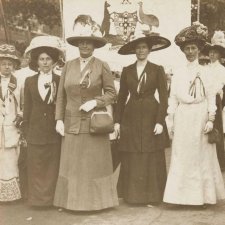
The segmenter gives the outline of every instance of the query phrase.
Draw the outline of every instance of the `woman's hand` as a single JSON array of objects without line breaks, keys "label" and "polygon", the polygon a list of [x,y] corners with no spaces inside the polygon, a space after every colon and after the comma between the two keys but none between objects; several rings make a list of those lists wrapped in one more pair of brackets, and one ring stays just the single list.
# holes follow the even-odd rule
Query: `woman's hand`
[{"label": "woman's hand", "polygon": [[81,111],[82,110],[86,112],[88,112],[93,109],[97,106],[97,101],[95,100],[92,100],[88,101],[80,106],[79,110]]},{"label": "woman's hand", "polygon": [[114,129],[116,138],[120,138],[120,124],[119,123],[115,123],[114,125]]},{"label": "woman's hand", "polygon": [[212,131],[213,127],[213,122],[211,121],[207,121],[204,131],[205,134],[210,133],[208,132]]},{"label": "woman's hand", "polygon": [[62,136],[66,135],[64,133],[64,124],[62,120],[57,120],[56,125],[56,129],[57,133],[58,133]]},{"label": "woman's hand", "polygon": [[161,134],[163,131],[163,126],[161,124],[157,123],[155,126],[154,130],[154,134],[157,135]]}]

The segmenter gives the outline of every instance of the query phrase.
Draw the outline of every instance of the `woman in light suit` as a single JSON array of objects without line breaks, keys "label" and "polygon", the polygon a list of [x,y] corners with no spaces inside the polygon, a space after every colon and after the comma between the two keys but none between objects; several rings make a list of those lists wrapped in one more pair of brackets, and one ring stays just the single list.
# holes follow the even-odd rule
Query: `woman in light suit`
[{"label": "woman in light suit", "polygon": [[20,63],[17,52],[14,46],[6,44],[2,44],[0,47],[0,202],[5,202],[17,200],[21,198],[21,194],[20,190],[19,181],[18,160],[20,148],[19,143],[20,134],[18,128],[16,125],[16,122],[18,126],[22,120],[21,101],[21,88],[18,84],[17,80],[13,74],[15,69]]},{"label": "woman in light suit", "polygon": [[[62,140],[60,170],[55,194],[54,205],[72,210],[89,211],[102,209],[116,206],[118,203],[116,188],[116,178],[113,174],[112,160],[111,155],[109,138],[109,134],[100,134],[96,135],[90,134],[90,119],[93,112],[103,109],[114,102],[116,94],[113,81],[113,78],[108,65],[104,62],[93,56],[94,49],[104,46],[106,42],[101,36],[100,31],[93,29],[93,25],[84,24],[77,22],[74,29],[76,36],[68,38],[67,41],[72,45],[78,47],[80,53],[80,57],[66,63],[61,76],[56,106],[56,118],[57,122],[56,129],[63,137]],[[76,25],[80,28],[76,31]]]}]

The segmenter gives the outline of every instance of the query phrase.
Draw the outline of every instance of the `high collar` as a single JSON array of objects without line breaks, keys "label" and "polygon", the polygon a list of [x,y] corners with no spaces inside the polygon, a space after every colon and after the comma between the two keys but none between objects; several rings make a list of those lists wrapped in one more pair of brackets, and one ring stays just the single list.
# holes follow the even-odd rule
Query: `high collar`
[{"label": "high collar", "polygon": [[94,56],[87,57],[89,58],[84,58],[80,56],[79,58],[80,62],[85,63],[89,62],[93,57]]},{"label": "high collar", "polygon": [[6,76],[0,73],[0,77],[4,80],[10,80],[10,77],[13,75],[7,76]]},{"label": "high collar", "polygon": [[189,67],[190,69],[195,68],[198,66],[199,66],[199,64],[198,59],[194,60],[193,62],[187,61],[187,65],[186,63],[188,69]]},{"label": "high collar", "polygon": [[144,59],[146,60],[137,60],[137,67],[140,67],[138,66],[142,67],[146,65],[148,61],[148,59]]},{"label": "high collar", "polygon": [[51,76],[52,74],[52,70],[51,70],[47,73],[43,73],[45,72],[40,71],[40,75],[43,76]]},{"label": "high collar", "polygon": [[219,61],[220,60],[215,61],[214,63],[210,63],[209,66],[213,68],[218,66],[221,65]]}]

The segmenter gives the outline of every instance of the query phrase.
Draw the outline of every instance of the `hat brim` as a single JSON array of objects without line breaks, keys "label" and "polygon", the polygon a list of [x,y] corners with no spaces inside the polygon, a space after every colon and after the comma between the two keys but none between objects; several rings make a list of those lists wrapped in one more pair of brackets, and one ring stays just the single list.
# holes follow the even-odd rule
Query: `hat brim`
[{"label": "hat brim", "polygon": [[86,40],[88,41],[92,41],[94,44],[95,48],[100,48],[104,46],[107,42],[104,38],[100,37],[88,36],[78,36],[76,37],[71,37],[67,38],[67,42],[71,45],[78,47],[79,42],[82,41]]},{"label": "hat brim", "polygon": [[209,51],[214,49],[219,51],[221,53],[221,57],[224,58],[225,58],[225,48],[219,45],[214,45],[210,43],[206,43],[204,49],[202,51],[203,54],[208,55],[209,55]]},{"label": "hat brim", "polygon": [[143,42],[141,41],[146,42],[151,50],[151,52],[154,51],[160,50],[169,47],[171,44],[171,42],[167,39],[161,36],[155,35],[153,36],[148,36],[139,38],[134,40],[130,42],[129,42],[121,47],[118,52],[119,54],[124,55],[135,54],[135,49],[138,43]]},{"label": "hat brim", "polygon": [[12,56],[5,56],[0,54],[0,60],[3,59],[8,59],[13,61],[13,63],[14,61],[17,67],[20,66],[21,62],[20,62],[19,58]]}]

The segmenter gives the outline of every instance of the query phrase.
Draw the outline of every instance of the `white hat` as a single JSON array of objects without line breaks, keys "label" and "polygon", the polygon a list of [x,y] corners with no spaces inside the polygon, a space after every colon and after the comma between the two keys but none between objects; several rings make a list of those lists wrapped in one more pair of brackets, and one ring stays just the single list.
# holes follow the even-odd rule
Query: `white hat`
[{"label": "white hat", "polygon": [[58,37],[54,36],[39,36],[35,37],[31,40],[30,45],[26,48],[25,53],[26,54],[27,54],[36,49],[42,47],[48,47],[56,49],[61,53],[63,53],[65,48],[65,44],[64,44],[63,40]]}]

